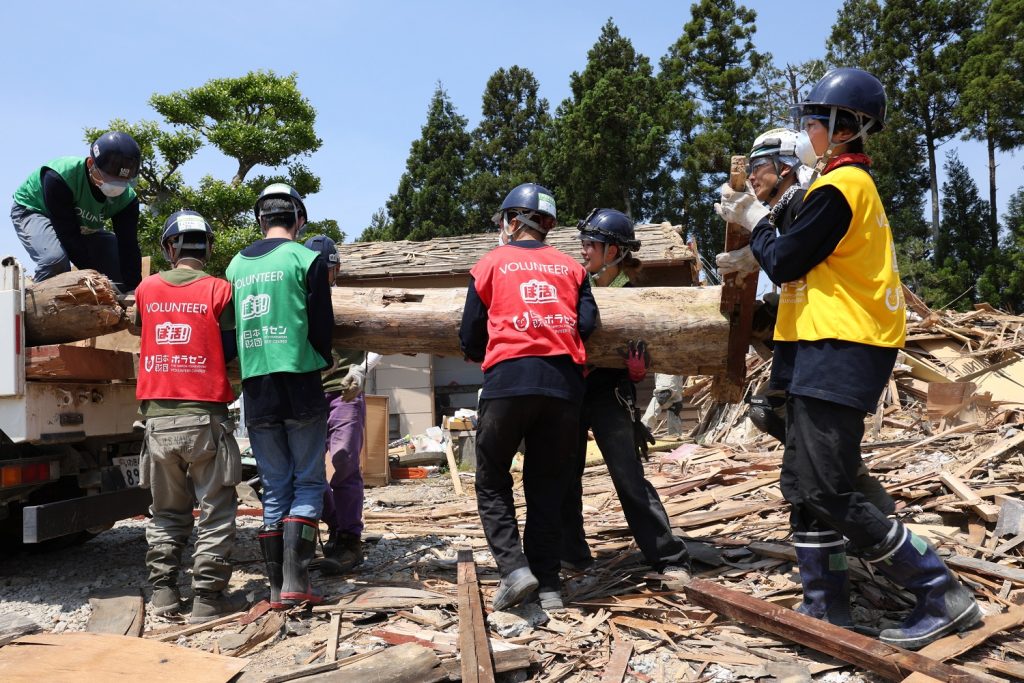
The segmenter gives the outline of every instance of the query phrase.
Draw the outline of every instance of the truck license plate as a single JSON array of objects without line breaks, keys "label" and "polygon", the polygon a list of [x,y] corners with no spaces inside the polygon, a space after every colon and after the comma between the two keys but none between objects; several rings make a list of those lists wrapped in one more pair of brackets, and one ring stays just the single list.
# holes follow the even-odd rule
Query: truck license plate
[{"label": "truck license plate", "polygon": [[113,458],[113,463],[119,466],[122,474],[126,483],[130,487],[134,487],[140,485],[140,464],[141,456],[137,455]]}]

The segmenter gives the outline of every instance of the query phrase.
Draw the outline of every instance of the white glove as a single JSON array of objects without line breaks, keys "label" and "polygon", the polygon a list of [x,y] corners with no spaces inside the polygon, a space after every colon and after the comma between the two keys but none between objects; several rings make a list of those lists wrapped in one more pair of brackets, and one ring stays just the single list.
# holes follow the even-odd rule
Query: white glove
[{"label": "white glove", "polygon": [[759,201],[753,193],[733,190],[728,184],[723,184],[721,191],[721,202],[714,205],[716,213],[727,222],[737,224],[743,227],[749,232],[756,226],[758,222],[768,214],[770,210]]},{"label": "white glove", "polygon": [[345,377],[341,381],[341,389],[343,401],[350,402],[357,398],[363,390],[366,376],[363,363],[351,365]]},{"label": "white glove", "polygon": [[720,275],[724,276],[732,273],[747,274],[759,271],[759,265],[752,253],[749,245],[742,248],[726,252],[720,253],[716,256],[716,262]]}]

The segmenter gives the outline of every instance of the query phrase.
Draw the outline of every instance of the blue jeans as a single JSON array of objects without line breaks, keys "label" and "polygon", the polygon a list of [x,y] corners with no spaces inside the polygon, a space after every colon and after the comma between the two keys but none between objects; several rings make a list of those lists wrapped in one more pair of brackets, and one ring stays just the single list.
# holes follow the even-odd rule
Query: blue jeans
[{"label": "blue jeans", "polygon": [[98,232],[87,235],[59,236],[49,217],[15,203],[11,210],[11,217],[17,236],[37,267],[33,277],[35,281],[39,282],[69,271],[72,263],[80,269],[94,269],[105,275],[120,286],[122,281],[117,236],[110,232]]},{"label": "blue jeans", "polygon": [[327,433],[327,415],[323,414],[308,420],[286,419],[280,422],[247,426],[252,450],[257,462],[263,490],[264,525],[275,524],[287,516],[299,516],[319,520],[322,511],[324,490],[326,486],[325,457],[325,445]]}]

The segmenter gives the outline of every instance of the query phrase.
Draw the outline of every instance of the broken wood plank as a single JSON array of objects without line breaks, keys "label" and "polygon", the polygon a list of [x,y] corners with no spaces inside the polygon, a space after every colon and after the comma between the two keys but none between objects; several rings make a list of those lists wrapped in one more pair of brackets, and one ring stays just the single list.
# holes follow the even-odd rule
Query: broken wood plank
[{"label": "broken wood plank", "polygon": [[[920,650],[918,654],[938,660],[944,660],[959,656],[983,643],[993,636],[1001,632],[1015,628],[1024,624],[1024,607],[1015,607],[1005,613],[986,617],[981,626],[961,634],[953,634],[932,643]],[[903,683],[926,683],[927,677],[916,673],[904,679]]]},{"label": "broken wood plank", "polygon": [[983,560],[961,556],[953,554],[945,558],[946,564],[954,568],[994,577],[1005,580],[1009,580],[1024,585],[1024,570]]},{"label": "broken wood plank", "polygon": [[12,613],[0,614],[0,647],[20,637],[39,631],[42,627],[34,621],[26,617]]},{"label": "broken wood plank", "polygon": [[492,662],[481,597],[472,550],[467,548],[459,548],[457,556],[458,613],[459,617],[459,648],[461,659],[461,672],[462,680],[468,683],[494,683],[494,666]]},{"label": "broken wood plank", "polygon": [[[502,673],[530,668],[534,661],[533,654],[529,648],[523,647],[513,647],[508,650],[493,650],[494,667],[495,673]],[[462,680],[460,661],[448,660],[442,664],[447,671],[449,679],[454,681]]]},{"label": "broken wood plank", "polygon": [[456,494],[460,496],[465,495],[460,479],[460,476],[453,450],[450,434],[446,441],[445,450],[445,455],[447,462],[449,471]]},{"label": "broken wood plank", "polygon": [[938,476],[942,482],[949,490],[966,503],[980,517],[987,522],[995,522],[998,518],[999,507],[986,503],[972,491],[968,485],[949,471],[941,471]]},{"label": "broken wood plank", "polygon": [[380,650],[358,660],[354,657],[334,663],[336,669],[323,673],[302,678],[303,683],[348,683],[352,681],[375,683],[414,681],[418,683],[433,683],[447,679],[447,672],[437,655],[430,650],[414,643],[407,643]]},{"label": "broken wood plank", "polygon": [[337,661],[338,641],[341,623],[341,613],[336,612],[331,614],[328,631],[327,648],[325,654],[325,662],[332,662]]},{"label": "broken wood plank", "polygon": [[613,650],[611,659],[608,663],[600,680],[600,683],[621,683],[626,672],[633,650],[633,643],[628,641],[623,641],[619,640],[616,644]]},{"label": "broken wood plank", "polygon": [[147,639],[101,633],[76,632],[59,634],[42,634],[22,637],[0,650],[0,679],[8,683],[38,683],[42,681],[144,681],[177,680],[193,683],[228,683],[248,664],[245,660],[213,654]]},{"label": "broken wood plank", "polygon": [[921,672],[939,680],[954,683],[966,683],[980,681],[977,677],[967,672],[909,651],[904,650],[753,597],[745,593],[727,588],[703,579],[694,579],[685,587],[686,595],[691,602],[750,625],[799,643],[878,674],[890,680],[901,680],[913,672]]},{"label": "broken wood plank", "polygon": [[95,633],[103,633],[141,637],[144,624],[144,601],[140,589],[113,589],[89,597],[89,604],[92,609],[85,631]]}]

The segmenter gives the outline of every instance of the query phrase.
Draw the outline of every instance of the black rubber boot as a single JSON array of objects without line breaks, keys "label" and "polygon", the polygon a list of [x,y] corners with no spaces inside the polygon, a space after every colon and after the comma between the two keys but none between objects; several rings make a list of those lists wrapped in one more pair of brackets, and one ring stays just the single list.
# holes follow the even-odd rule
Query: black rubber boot
[{"label": "black rubber boot", "polygon": [[917,650],[950,633],[966,631],[982,620],[982,613],[970,590],[962,585],[928,543],[897,522],[885,540],[878,545],[865,551],[864,556],[879,572],[914,595],[917,602],[914,608],[899,628],[883,630],[879,637],[883,642],[911,650]]},{"label": "black rubber boot", "polygon": [[850,584],[844,539],[837,531],[818,532],[796,532],[793,537],[803,589],[803,603],[796,608],[798,612],[827,622],[834,625],[849,628],[854,626],[850,610]]},{"label": "black rubber boot", "polygon": [[341,575],[350,572],[363,562],[362,542],[359,536],[349,533],[332,530],[328,540],[324,545],[323,551],[324,555],[319,564],[320,572],[325,575]]},{"label": "black rubber boot", "polygon": [[258,536],[266,567],[267,574],[270,586],[270,605],[272,609],[282,609],[286,606],[281,600],[280,596],[283,580],[283,560],[284,550],[283,527],[281,522],[271,525],[265,525],[260,528]]},{"label": "black rubber boot", "polygon": [[283,543],[284,547],[283,580],[280,596],[284,605],[294,605],[302,603],[319,604],[322,600],[322,596],[314,591],[309,576],[309,566],[314,556],[318,530],[316,519],[294,516],[283,519]]}]

